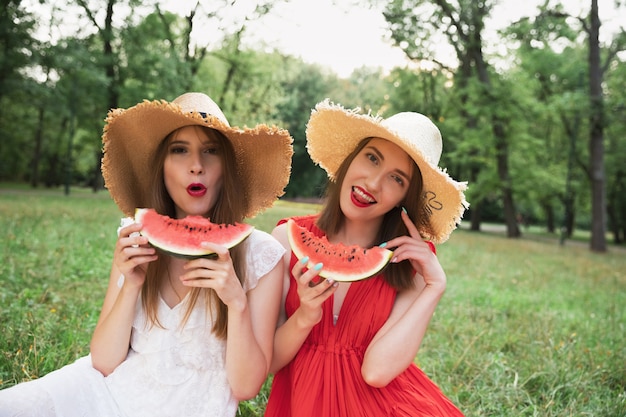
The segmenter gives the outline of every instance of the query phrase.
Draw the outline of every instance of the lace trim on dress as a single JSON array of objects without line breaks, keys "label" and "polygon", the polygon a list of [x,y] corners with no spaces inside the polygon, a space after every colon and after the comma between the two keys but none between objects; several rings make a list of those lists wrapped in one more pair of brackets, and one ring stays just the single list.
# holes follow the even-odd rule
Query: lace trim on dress
[{"label": "lace trim on dress", "polygon": [[244,290],[248,291],[255,288],[261,278],[271,271],[282,258],[285,252],[284,247],[270,235],[266,232],[255,229],[248,238],[247,269],[248,273],[244,285]]}]

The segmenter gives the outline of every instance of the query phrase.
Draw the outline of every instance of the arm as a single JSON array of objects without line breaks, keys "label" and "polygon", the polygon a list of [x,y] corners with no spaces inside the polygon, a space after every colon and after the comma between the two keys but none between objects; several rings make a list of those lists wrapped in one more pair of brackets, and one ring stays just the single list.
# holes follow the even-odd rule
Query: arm
[{"label": "arm", "polygon": [[[112,372],[126,357],[129,349],[131,330],[134,317],[136,304],[145,276],[147,263],[156,260],[155,250],[147,244],[147,238],[140,236],[129,237],[131,233],[138,232],[142,226],[138,224],[133,224],[120,230],[120,234],[115,249],[108,287],[98,321],[92,337],[90,348],[93,367],[106,376]],[[118,279],[123,274],[125,278],[122,287],[118,288]]]},{"label": "arm", "polygon": [[310,288],[309,283],[318,276],[318,271],[312,269],[303,273],[306,263],[299,262],[293,267],[292,272],[298,283],[298,292],[300,299],[300,307],[287,319],[285,309],[285,301],[290,285],[289,267],[291,256],[291,248],[288,240],[286,223],[276,227],[272,234],[278,241],[282,243],[286,250],[283,261],[284,267],[284,274],[278,328],[274,337],[274,352],[270,369],[270,373],[275,373],[286,365],[293,359],[308,336],[311,330],[322,318],[322,304],[335,290],[338,286],[331,280],[325,280]]},{"label": "arm", "polygon": [[399,293],[391,313],[387,321],[375,336],[366,350],[361,370],[363,377],[368,384],[377,387],[383,387],[405,370],[413,361],[418,351],[436,307],[445,290],[446,284],[446,276],[437,258],[433,253],[427,243],[422,240],[417,230],[404,212],[403,217],[411,236],[405,236],[393,239],[388,243],[389,247],[396,247],[393,262],[399,262],[408,258],[417,272],[415,278],[417,284],[416,288]]},{"label": "arm", "polygon": [[199,259],[188,262],[185,266],[186,271],[180,278],[186,286],[213,288],[228,310],[228,328],[226,342],[226,370],[228,380],[235,397],[239,400],[249,399],[257,395],[268,374],[272,353],[273,338],[278,315],[283,271],[283,264],[279,261],[267,274],[260,278],[255,288],[245,292],[235,272],[229,252],[226,248],[207,244],[218,256],[217,260]]},{"label": "arm", "polygon": [[[266,275],[260,279],[258,285],[247,293],[247,306],[243,309],[229,307],[228,322],[228,333],[226,353],[226,363],[228,378],[235,394],[239,400],[249,399],[257,395],[267,377],[272,358],[273,340],[279,309],[283,270],[283,264],[279,261],[275,267]],[[239,387],[236,391],[233,387]]]}]

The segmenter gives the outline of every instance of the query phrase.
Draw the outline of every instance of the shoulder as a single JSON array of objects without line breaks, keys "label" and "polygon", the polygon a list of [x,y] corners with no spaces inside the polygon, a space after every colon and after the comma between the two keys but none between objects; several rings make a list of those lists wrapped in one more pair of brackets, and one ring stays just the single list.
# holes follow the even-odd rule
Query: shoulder
[{"label": "shoulder", "polygon": [[306,229],[306,230],[313,231],[317,236],[323,233],[317,228],[316,223],[318,216],[317,214],[312,214],[310,215],[300,216],[296,216],[282,219],[277,222],[277,226],[273,229],[272,234],[286,249],[289,249],[290,247],[287,230],[287,222],[292,219],[297,225]]},{"label": "shoulder", "polygon": [[259,279],[269,273],[280,262],[286,251],[284,247],[271,235],[261,230],[255,229],[247,239],[247,252],[246,256],[247,262],[247,282],[246,289],[251,289],[255,287]]},{"label": "shoulder", "polygon": [[297,225],[311,231],[317,235],[323,234],[323,232],[317,227],[316,223],[319,216],[318,214],[309,214],[311,215],[297,216],[282,219],[277,222],[277,227],[273,230],[286,230],[286,225],[289,220],[293,220]]},{"label": "shoulder", "polygon": [[262,252],[269,250],[273,252],[277,251],[281,253],[285,251],[275,237],[264,231],[255,228],[247,239],[248,243],[248,252],[249,256],[253,256],[257,253]]},{"label": "shoulder", "polygon": [[295,216],[291,217],[282,219],[277,222],[277,226],[279,226],[287,223],[290,219],[295,221],[298,225],[309,228],[311,225],[315,225],[315,223],[318,217],[318,214],[309,214],[311,215]]}]

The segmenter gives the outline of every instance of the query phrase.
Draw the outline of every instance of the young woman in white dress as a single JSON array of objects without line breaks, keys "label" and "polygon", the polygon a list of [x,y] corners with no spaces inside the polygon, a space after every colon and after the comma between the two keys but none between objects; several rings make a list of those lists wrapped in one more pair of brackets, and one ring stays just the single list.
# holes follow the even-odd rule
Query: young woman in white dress
[{"label": "young woman in white dress", "polygon": [[221,110],[207,95],[187,92],[170,103],[163,101],[145,101],[130,108],[113,110],[108,115],[103,137],[104,153],[102,168],[106,186],[125,216],[114,251],[109,284],[87,356],[39,379],[22,383],[0,391],[0,416],[201,416],[235,416],[238,401],[255,397],[266,379],[272,358],[273,340],[279,308],[283,271],[283,247],[267,233],[256,230],[243,242],[230,250],[210,243],[205,246],[217,253],[217,258],[181,259],[156,251],[139,232],[143,226],[132,221],[136,208],[149,207],[174,219],[199,214],[216,223],[241,222],[267,208],[282,194],[289,178],[292,153],[292,139],[287,131],[263,125],[248,129],[231,128]]}]

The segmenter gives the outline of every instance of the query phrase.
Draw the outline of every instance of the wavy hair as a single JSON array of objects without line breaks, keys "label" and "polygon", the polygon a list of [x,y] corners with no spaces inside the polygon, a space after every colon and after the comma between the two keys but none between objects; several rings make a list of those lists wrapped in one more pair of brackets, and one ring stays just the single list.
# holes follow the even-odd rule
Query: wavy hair
[{"label": "wavy hair", "polygon": [[[236,158],[232,144],[221,132],[207,127],[193,126],[197,129],[203,129],[207,135],[219,144],[222,161],[222,186],[215,204],[206,215],[215,223],[228,223],[243,222],[248,207],[246,199],[240,198],[240,191],[242,187],[240,174],[235,170]],[[175,204],[165,187],[164,174],[164,163],[167,155],[168,145],[178,131],[173,131],[160,144],[155,154],[153,165],[152,189],[150,207],[154,208],[159,214],[175,217]],[[159,291],[161,280],[167,277],[170,257],[162,253],[156,261],[148,264],[146,279],[143,285],[141,295],[142,303],[147,315],[150,325],[162,326],[158,319]],[[204,293],[208,311],[213,316],[213,333],[218,337],[224,339],[227,334],[227,308],[213,289],[193,287],[190,291],[190,295],[181,326],[186,323],[200,295]],[[235,271],[242,285],[246,273],[245,254],[247,247],[246,240],[240,244],[230,249],[230,253]]]},{"label": "wavy hair", "polygon": [[[374,244],[378,245],[399,236],[407,235],[408,231],[401,218],[401,207],[404,207],[414,223],[419,223],[419,216],[424,214],[424,199],[422,198],[423,182],[421,172],[415,162],[411,159],[413,169],[406,194],[399,207],[395,207],[385,214],[375,240]],[[355,158],[373,138],[369,137],[362,140],[341,164],[335,175],[335,181],[329,181],[326,188],[324,205],[317,220],[316,225],[328,235],[333,235],[339,232],[345,221],[345,217],[340,207],[340,191],[348,169]],[[389,264],[383,272],[384,279],[393,287],[398,290],[413,288],[414,284],[413,276],[415,272],[408,260],[397,263]]]}]

